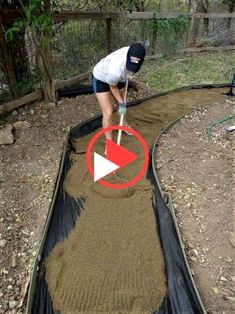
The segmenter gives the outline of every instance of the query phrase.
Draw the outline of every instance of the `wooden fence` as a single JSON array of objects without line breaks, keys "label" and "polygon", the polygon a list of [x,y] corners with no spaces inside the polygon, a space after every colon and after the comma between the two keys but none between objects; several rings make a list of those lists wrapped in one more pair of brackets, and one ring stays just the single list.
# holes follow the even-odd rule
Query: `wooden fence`
[{"label": "wooden fence", "polygon": [[[67,12],[52,12],[52,17],[55,22],[65,22],[73,20],[96,19],[101,19],[106,21],[106,48],[109,53],[112,49],[112,23],[117,19],[124,18],[130,20],[153,20],[175,19],[183,16],[192,22],[201,19],[228,19],[235,18],[235,13],[192,13],[188,14],[168,13],[142,12],[123,12],[119,13],[113,12],[109,13],[105,12]],[[0,106],[0,114],[3,114],[28,103],[42,98],[43,95],[42,90],[39,90],[4,104]],[[2,10],[0,13],[0,25],[11,21],[16,20],[20,17],[20,12],[9,10]],[[55,91],[67,87],[80,81],[88,76],[88,72],[84,74],[78,75],[55,85]],[[180,51],[192,52],[210,50],[222,50],[235,49],[234,45],[224,47],[213,47],[199,48],[191,47]],[[156,57],[153,52],[153,55],[147,58],[152,58]],[[154,46],[154,42],[149,43]],[[150,51],[154,51],[152,48]]]},{"label": "wooden fence", "polygon": [[[52,16],[54,21],[67,21],[73,19],[94,19],[99,18],[97,19],[116,18],[141,19],[174,19],[183,16],[190,19],[193,18],[203,19],[207,18],[210,19],[231,18],[235,18],[235,12],[231,13],[226,12],[220,13],[188,13],[184,14],[178,13],[167,13],[145,12],[102,12],[84,12],[64,11],[59,12],[52,12]],[[20,12],[13,10],[9,10],[3,9],[0,13],[0,23],[5,24],[3,23],[8,23],[19,18],[21,16]]]}]

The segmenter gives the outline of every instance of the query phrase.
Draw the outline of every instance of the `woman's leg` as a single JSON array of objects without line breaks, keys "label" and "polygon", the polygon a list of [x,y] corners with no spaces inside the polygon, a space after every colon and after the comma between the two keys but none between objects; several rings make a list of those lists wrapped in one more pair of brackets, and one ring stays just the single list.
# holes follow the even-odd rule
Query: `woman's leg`
[{"label": "woman's leg", "polygon": [[124,101],[125,91],[125,87],[119,90],[119,91],[122,98]]},{"label": "woman's leg", "polygon": [[[102,123],[103,128],[106,128],[111,126],[112,124],[112,114],[113,108],[112,104],[111,95],[109,91],[108,92],[96,93],[96,96],[99,102],[102,112],[103,116]],[[106,132],[105,135],[106,139],[112,139],[112,132],[110,131],[108,132]]]}]

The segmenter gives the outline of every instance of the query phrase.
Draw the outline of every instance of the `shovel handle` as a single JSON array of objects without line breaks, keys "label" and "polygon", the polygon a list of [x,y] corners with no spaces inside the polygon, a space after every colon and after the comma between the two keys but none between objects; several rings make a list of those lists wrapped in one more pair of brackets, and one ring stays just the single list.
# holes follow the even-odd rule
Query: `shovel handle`
[{"label": "shovel handle", "polygon": [[[118,131],[117,144],[120,145],[121,141],[122,131],[120,128]],[[125,87],[124,102],[126,103],[127,96],[128,84],[128,80],[127,78]],[[120,119],[120,121],[119,126],[123,126],[124,120],[124,114],[121,114]]]}]

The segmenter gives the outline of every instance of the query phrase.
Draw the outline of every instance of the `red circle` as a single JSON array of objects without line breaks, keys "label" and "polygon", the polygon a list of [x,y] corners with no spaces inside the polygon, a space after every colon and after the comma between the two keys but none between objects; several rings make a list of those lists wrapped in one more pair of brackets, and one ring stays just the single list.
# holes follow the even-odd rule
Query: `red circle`
[{"label": "red circle", "polygon": [[137,175],[131,180],[127,182],[120,184],[116,184],[107,182],[101,179],[97,181],[105,187],[107,187],[116,189],[120,189],[129,187],[133,185],[140,180],[147,170],[149,158],[149,152],[148,147],[145,141],[141,135],[133,129],[125,126],[110,126],[112,127],[105,128],[101,130],[93,136],[89,143],[86,154],[86,161],[88,169],[92,176],[94,176],[94,173],[91,162],[91,152],[94,145],[97,139],[103,135],[106,132],[114,130],[119,130],[127,131],[133,134],[139,141],[142,147],[144,154],[144,162],[143,166]]}]

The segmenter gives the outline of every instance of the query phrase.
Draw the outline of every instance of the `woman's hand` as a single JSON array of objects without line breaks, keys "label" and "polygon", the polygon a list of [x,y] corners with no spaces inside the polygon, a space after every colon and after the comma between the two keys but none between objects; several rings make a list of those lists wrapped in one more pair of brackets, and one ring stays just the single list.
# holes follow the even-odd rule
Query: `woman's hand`
[{"label": "woman's hand", "polygon": [[118,107],[119,114],[126,114],[127,109],[126,108],[126,103],[123,103],[123,102],[119,104],[119,109]]}]

